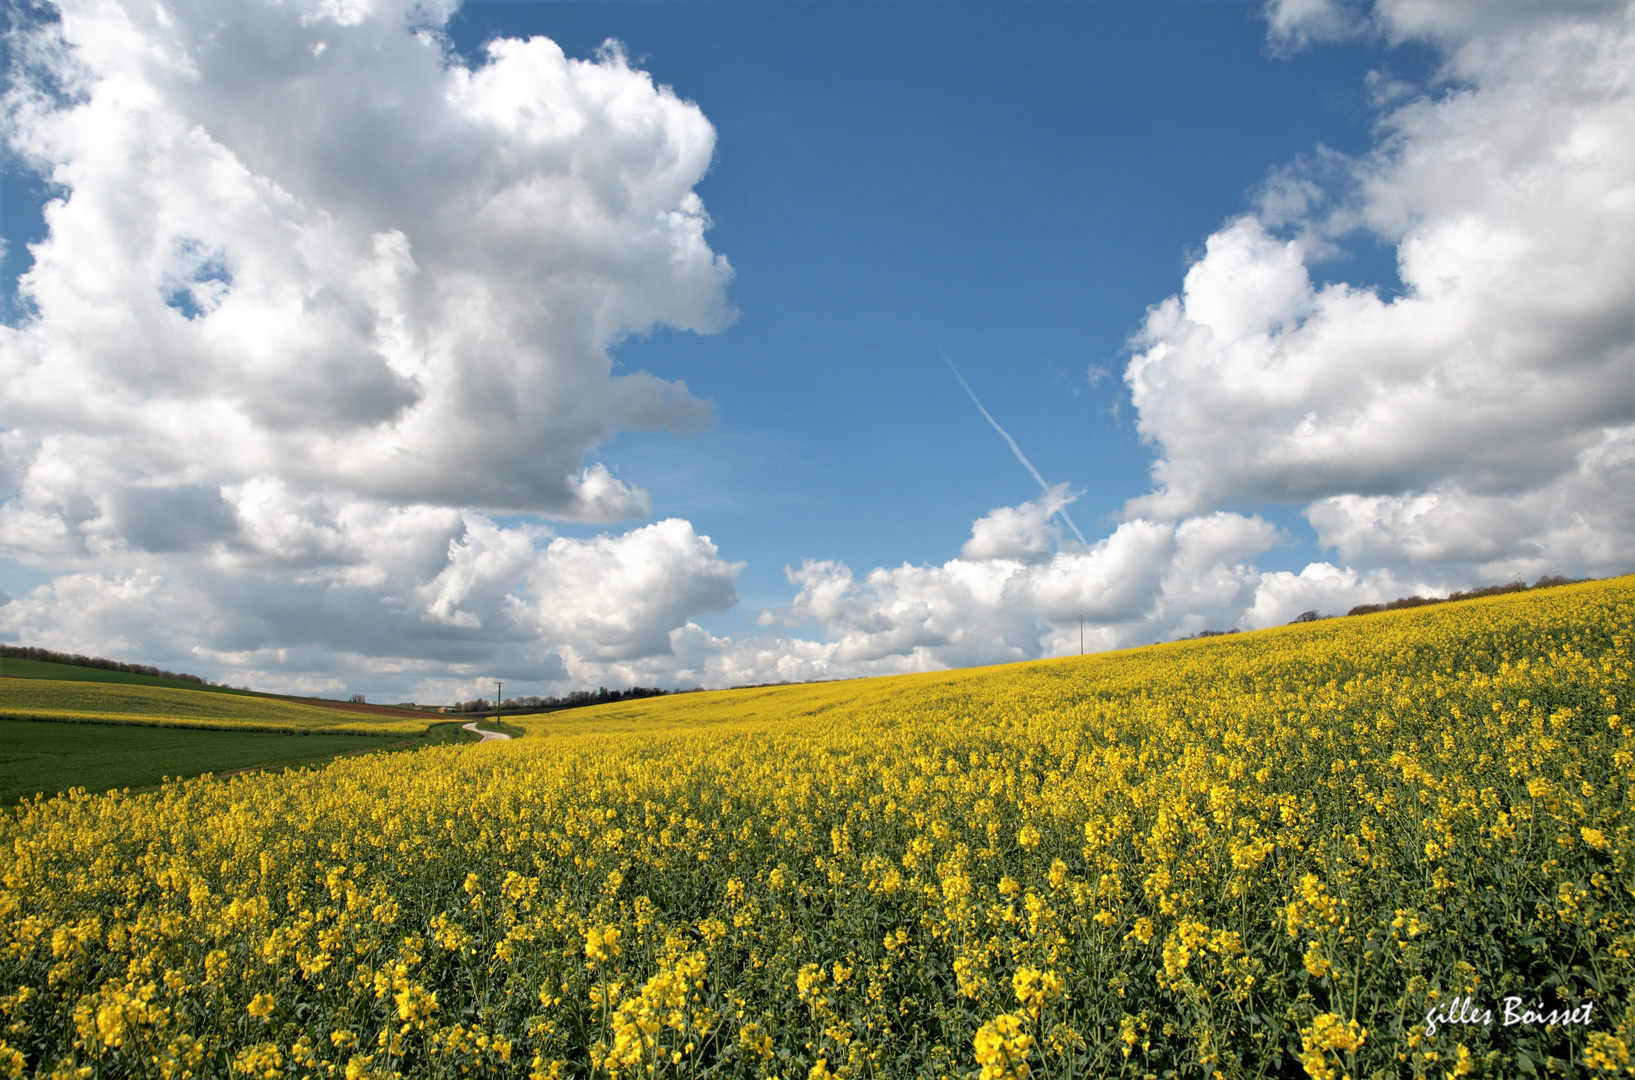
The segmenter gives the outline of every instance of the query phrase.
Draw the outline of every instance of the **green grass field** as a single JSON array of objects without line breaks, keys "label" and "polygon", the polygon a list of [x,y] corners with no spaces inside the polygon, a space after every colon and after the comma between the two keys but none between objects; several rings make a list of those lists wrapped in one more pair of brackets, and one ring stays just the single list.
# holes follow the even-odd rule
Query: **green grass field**
[{"label": "green grass field", "polygon": [[138,674],[43,661],[0,657],[0,677],[87,682],[113,683],[162,687],[244,696],[257,696],[255,692],[231,687],[201,684],[183,680],[167,679]]},{"label": "green grass field", "polygon": [[[472,718],[476,721],[479,730],[489,731],[504,734],[514,738],[520,738],[528,733],[528,729],[516,722],[514,717],[510,722],[493,716],[479,717]],[[462,720],[462,724],[471,720]]]},{"label": "green grass field", "polygon": [[431,715],[382,716],[344,711],[260,696],[220,694],[209,690],[88,680],[70,681],[57,678],[0,678],[0,718],[23,720],[48,720],[224,728],[293,734],[304,732],[333,734],[411,737],[423,734],[434,721]]},{"label": "green grass field", "polygon": [[8,807],[39,792],[51,796],[79,786],[98,793],[109,789],[158,785],[163,777],[191,776],[308,760],[400,742],[400,736],[303,735],[112,724],[66,723],[0,719],[0,803]]},{"label": "green grass field", "polygon": [[[0,806],[39,794],[50,796],[78,786],[93,792],[157,785],[163,777],[186,777],[326,759],[347,752],[388,747],[415,749],[438,744],[473,742],[481,737],[460,730],[460,723],[423,714],[377,715],[287,700],[229,688],[49,662],[0,658],[0,701]],[[522,730],[483,719],[480,726],[520,736]]]},{"label": "green grass field", "polygon": [[460,730],[458,723],[438,723],[422,736],[406,738],[400,735],[296,734],[120,724],[72,723],[0,719],[0,807],[10,807],[39,793],[50,797],[78,786],[97,793],[112,789],[158,786],[162,779],[320,761],[355,751],[392,747],[412,750],[434,745],[476,742],[480,737]]},{"label": "green grass field", "polygon": [[[320,760],[352,751],[398,746],[409,749],[481,738],[459,729],[459,722],[414,715],[387,716],[323,707],[225,688],[62,664],[0,658],[0,705],[0,806],[39,794],[50,796],[77,786],[93,791],[154,786],[164,777],[183,777]],[[485,719],[481,726],[493,730],[508,729]]]}]

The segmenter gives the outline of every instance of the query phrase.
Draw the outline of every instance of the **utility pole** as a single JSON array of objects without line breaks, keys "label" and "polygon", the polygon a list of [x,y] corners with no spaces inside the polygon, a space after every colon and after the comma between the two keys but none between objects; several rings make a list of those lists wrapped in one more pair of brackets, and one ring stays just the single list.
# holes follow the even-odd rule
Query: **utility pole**
[{"label": "utility pole", "polygon": [[[497,715],[500,710],[502,699],[502,694],[503,682],[496,680],[496,694],[495,709]],[[498,721],[498,715],[494,718]]]},{"label": "utility pole", "polygon": [[1079,617],[1080,654],[1082,658],[1084,654],[1083,620],[1082,613]]}]

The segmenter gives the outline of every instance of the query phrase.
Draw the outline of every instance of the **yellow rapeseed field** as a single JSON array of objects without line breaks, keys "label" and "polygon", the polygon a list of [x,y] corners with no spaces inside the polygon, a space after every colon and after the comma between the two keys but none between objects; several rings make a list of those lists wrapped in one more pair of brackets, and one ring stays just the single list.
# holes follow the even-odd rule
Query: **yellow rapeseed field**
[{"label": "yellow rapeseed field", "polygon": [[935,675],[653,699],[539,719],[522,741],[353,759],[314,770],[180,783],[147,795],[85,795],[29,804],[0,822],[0,1075],[68,1077],[982,1077],[1389,1077],[1635,1074],[1635,904],[1630,799],[1635,740],[1629,719],[1635,579],[1625,579],[1093,657]]},{"label": "yellow rapeseed field", "polygon": [[230,695],[200,690],[103,682],[24,678],[0,679],[0,718],[78,722],[121,722],[147,725],[324,734],[419,735],[433,722],[433,718],[393,717],[349,712],[263,697]]}]

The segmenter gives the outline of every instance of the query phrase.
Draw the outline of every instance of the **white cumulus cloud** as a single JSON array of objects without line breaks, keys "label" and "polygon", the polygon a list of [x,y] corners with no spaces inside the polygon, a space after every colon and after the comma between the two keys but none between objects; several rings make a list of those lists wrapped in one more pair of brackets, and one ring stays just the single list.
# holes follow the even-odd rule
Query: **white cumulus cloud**
[{"label": "white cumulus cloud", "polygon": [[60,20],[25,27],[7,103],[9,143],[60,192],[44,209],[48,231],[19,287],[33,314],[0,332],[0,424],[36,439],[23,453],[25,470],[97,461],[117,482],[224,483],[273,474],[296,486],[374,498],[540,512],[602,522],[646,511],[643,494],[580,462],[588,450],[622,427],[690,429],[708,422],[710,409],[681,386],[644,373],[613,375],[607,343],[658,324],[709,331],[731,318],[723,291],[731,269],[702,239],[709,221],[693,188],[711,163],[715,132],[704,116],[609,49],[595,61],[570,60],[549,39],[495,40],[474,69],[453,58],[421,5],[64,3]]},{"label": "white cumulus cloud", "polygon": [[972,537],[961,548],[961,558],[968,561],[1011,559],[1032,562],[1048,559],[1060,537],[1060,529],[1049,520],[1074,500],[1065,483],[1051,486],[1039,499],[1013,507],[1000,507],[972,524]]},{"label": "white cumulus cloud", "polygon": [[1175,522],[1140,520],[1122,523],[1111,535],[1088,547],[1074,543],[1040,549],[1041,538],[1058,539],[1047,518],[1074,498],[1059,485],[1035,501],[994,511],[975,522],[960,557],[941,564],[874,569],[860,579],[844,563],[810,559],[786,571],[798,594],[787,609],[763,613],[762,624],[817,625],[824,633],[822,663],[831,676],[1006,662],[1077,651],[1080,617],[1084,619],[1088,646],[1101,649],[1166,640],[1202,629],[1238,627],[1260,576],[1251,560],[1280,542],[1276,529],[1261,518],[1220,512]]},{"label": "white cumulus cloud", "polygon": [[[305,679],[306,673],[401,676],[410,687],[419,676],[504,674],[537,682],[577,675],[593,679],[607,662],[647,659],[671,667],[672,633],[701,612],[726,610],[737,602],[735,580],[744,564],[725,561],[712,541],[674,518],[625,532],[582,539],[556,536],[546,527],[499,527],[482,514],[445,508],[304,499],[264,483],[240,498],[252,509],[238,543],[199,554],[95,559],[13,599],[0,614],[0,627],[30,644],[76,651],[87,641],[120,654],[195,659],[198,665],[262,687],[336,688],[346,681]],[[445,701],[454,695],[423,685],[417,692]]]},{"label": "white cumulus cloud", "polygon": [[[1304,505],[1324,544],[1363,564],[1441,569],[1450,578],[1539,570],[1602,573],[1630,567],[1635,505],[1628,497],[1629,445],[1635,431],[1635,132],[1635,8],[1619,5],[1402,3],[1379,3],[1367,21],[1390,42],[1421,39],[1439,48],[1445,61],[1432,84],[1386,108],[1377,150],[1355,161],[1319,154],[1318,168],[1274,174],[1260,212],[1236,219],[1211,236],[1179,293],[1150,310],[1126,374],[1142,432],[1160,450],[1153,493],[1130,501],[1128,514],[1170,517],[1248,499]],[[1396,297],[1345,284],[1314,285],[1308,264],[1358,228],[1395,247],[1402,290]],[[1274,37],[1333,37],[1350,8],[1284,1],[1269,10]]]},{"label": "white cumulus cloud", "polygon": [[62,0],[51,10],[17,13],[2,128],[8,147],[47,181],[46,231],[17,287],[26,314],[0,329],[0,553],[57,576],[8,606],[0,634],[44,645],[294,663],[290,649],[356,657],[455,659],[513,647],[560,672],[562,649],[611,658],[669,649],[668,633],[694,614],[732,604],[735,567],[682,521],[579,542],[536,526],[496,527],[496,511],[601,523],[647,514],[648,494],[586,457],[621,428],[692,430],[711,423],[712,408],[677,381],[614,369],[609,344],[663,326],[708,333],[731,322],[730,265],[704,241],[710,221],[694,188],[711,164],[716,133],[701,111],[629,64],[613,44],[592,60],[570,59],[548,38],[495,40],[469,65],[452,52],[441,30],[456,4],[400,0],[220,4],[209,0]]}]

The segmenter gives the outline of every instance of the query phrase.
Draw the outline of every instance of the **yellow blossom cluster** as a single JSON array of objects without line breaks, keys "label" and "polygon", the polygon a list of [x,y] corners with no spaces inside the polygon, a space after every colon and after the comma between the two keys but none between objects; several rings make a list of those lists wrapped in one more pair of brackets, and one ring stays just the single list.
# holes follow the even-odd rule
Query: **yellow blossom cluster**
[{"label": "yellow blossom cluster", "polygon": [[[1635,1074],[1635,833],[1631,816],[1635,581],[1628,578],[1096,656],[967,671],[650,699],[534,719],[521,741],[346,760],[320,768],[29,802],[0,818],[0,1078],[791,1077],[1313,1077]],[[1474,1023],[1474,1011],[1509,999],[1524,1017],[1589,1017],[1585,1023]]]}]

